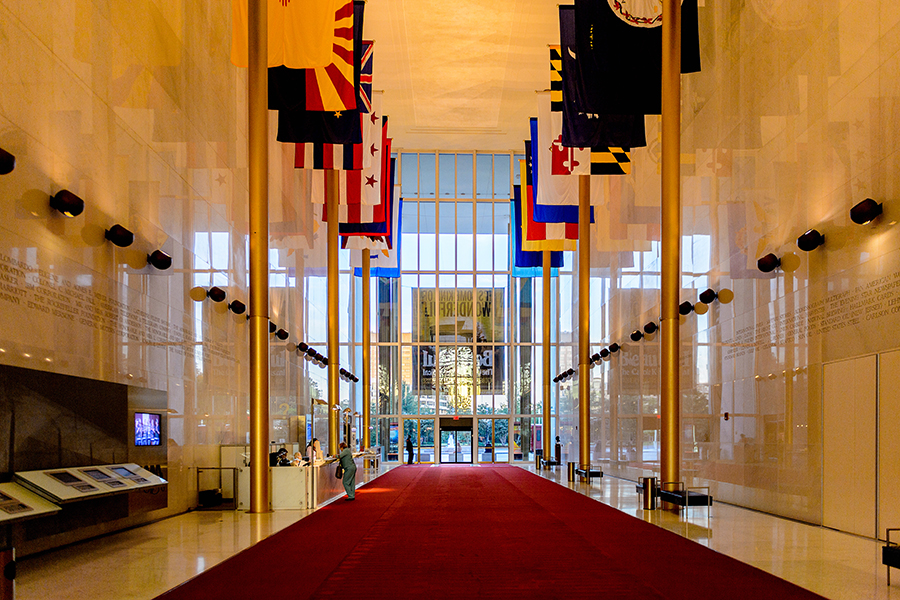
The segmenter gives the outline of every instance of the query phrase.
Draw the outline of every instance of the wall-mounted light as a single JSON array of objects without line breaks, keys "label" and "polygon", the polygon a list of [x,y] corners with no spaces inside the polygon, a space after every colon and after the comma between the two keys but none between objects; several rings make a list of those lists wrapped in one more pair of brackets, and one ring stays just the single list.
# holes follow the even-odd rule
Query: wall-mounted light
[{"label": "wall-mounted light", "polygon": [[208,289],[206,293],[208,298],[215,302],[221,302],[225,300],[227,295],[225,291],[218,287],[214,286]]},{"label": "wall-mounted light", "polygon": [[612,343],[609,347],[609,351],[612,353],[616,353],[620,350],[620,346],[616,343]]},{"label": "wall-mounted light", "polygon": [[228,304],[229,311],[230,309],[234,314],[239,315],[243,314],[246,310],[246,305],[242,302],[238,300],[235,300]]},{"label": "wall-mounted light", "polygon": [[797,244],[800,249],[807,252],[814,250],[824,244],[825,238],[821,233],[814,229],[811,229],[806,232],[797,238]]},{"label": "wall-mounted light", "polygon": [[699,295],[699,300],[704,304],[710,304],[717,299],[718,295],[713,289],[707,289]]},{"label": "wall-mounted light", "polygon": [[305,354],[306,350],[310,347],[304,342],[299,342],[301,343],[298,343],[296,348],[298,352],[303,353]]},{"label": "wall-mounted light", "polygon": [[639,330],[634,330],[630,335],[630,339],[635,342],[637,342],[641,340],[644,336],[643,332]]},{"label": "wall-mounted light", "polygon": [[850,211],[850,219],[856,224],[864,225],[870,222],[883,213],[883,205],[870,198],[868,198],[855,205]]},{"label": "wall-mounted light", "polygon": [[163,270],[167,270],[172,266],[173,260],[171,256],[161,250],[156,250],[147,256],[147,262],[156,269]]},{"label": "wall-mounted light", "polygon": [[759,270],[764,273],[768,273],[773,271],[781,265],[781,260],[774,253],[770,253],[758,259],[757,264]]},{"label": "wall-mounted light", "polygon": [[115,245],[122,248],[130,246],[134,241],[134,234],[129,230],[118,224],[116,224],[105,231],[105,238]]},{"label": "wall-mounted light", "polygon": [[651,321],[644,325],[643,329],[646,335],[651,335],[658,330],[658,325],[654,322]]},{"label": "wall-mounted light", "polygon": [[610,350],[607,348],[602,348],[599,353],[602,359],[603,358],[607,358],[610,354]]},{"label": "wall-mounted light", "polygon": [[329,362],[328,358],[323,356],[320,360],[319,363],[320,368],[324,368],[328,366]]},{"label": "wall-mounted light", "polygon": [[50,197],[49,203],[50,207],[56,210],[67,217],[76,217],[82,213],[85,205],[84,200],[68,190],[62,190]]},{"label": "wall-mounted light", "polygon": [[276,324],[270,320],[269,323],[269,333],[272,334],[276,332],[278,328]]},{"label": "wall-mounted light", "polygon": [[591,360],[592,363],[596,364],[600,363],[602,359],[599,353],[596,353],[592,355]]},{"label": "wall-mounted light", "polygon": [[275,335],[278,339],[283,341],[288,339],[289,338],[289,334],[286,330],[282,329],[278,329],[275,333]]},{"label": "wall-mounted light", "polygon": [[724,420],[727,421],[730,419],[730,415],[729,412],[725,412],[724,415]]},{"label": "wall-mounted light", "polygon": [[679,315],[685,316],[691,313],[694,309],[693,305],[690,302],[686,301],[679,304]]},{"label": "wall-mounted light", "polygon": [[560,379],[559,375],[558,375],[553,378],[553,383],[559,383]]},{"label": "wall-mounted light", "polygon": [[16,165],[16,161],[15,156],[4,149],[0,148],[0,175],[8,174],[13,171]]}]

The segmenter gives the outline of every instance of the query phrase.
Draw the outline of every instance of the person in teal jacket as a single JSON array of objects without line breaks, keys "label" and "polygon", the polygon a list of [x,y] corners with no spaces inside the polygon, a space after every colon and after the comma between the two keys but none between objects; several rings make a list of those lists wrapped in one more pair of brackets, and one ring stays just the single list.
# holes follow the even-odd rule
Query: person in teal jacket
[{"label": "person in teal jacket", "polygon": [[339,445],[340,452],[338,457],[343,471],[342,483],[347,494],[345,500],[350,501],[355,500],[355,480],[357,468],[353,458],[352,451],[347,447],[346,443],[342,442]]}]

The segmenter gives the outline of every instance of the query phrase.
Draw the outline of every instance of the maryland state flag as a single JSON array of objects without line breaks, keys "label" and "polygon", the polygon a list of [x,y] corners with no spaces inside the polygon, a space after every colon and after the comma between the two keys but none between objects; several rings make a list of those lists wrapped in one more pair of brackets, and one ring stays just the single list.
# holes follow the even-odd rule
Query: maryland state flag
[{"label": "maryland state flag", "polygon": [[[561,204],[554,202],[545,202],[535,195],[533,207],[533,221],[541,223],[578,223],[579,217],[578,202]],[[547,157],[542,157],[539,142],[538,118],[530,118],[530,125],[531,140],[526,141],[525,154],[534,191],[539,189],[541,161]],[[599,178],[592,178],[591,182],[592,192],[592,205],[590,209],[591,222],[594,223],[594,209],[593,204],[598,197]],[[577,178],[570,178],[576,181],[577,186]]]},{"label": "maryland state flag", "polygon": [[[268,48],[268,67],[283,65],[295,69],[326,67],[333,61],[333,52],[336,11],[346,0],[267,0]],[[248,0],[232,0],[232,35],[231,62],[238,67],[248,67]]]},{"label": "maryland state flag", "polygon": [[[588,0],[575,0],[575,15],[577,58],[585,88],[585,112],[598,115],[661,114],[662,44],[662,17],[659,2],[636,2]],[[682,0],[681,56],[683,73],[698,72],[700,68],[697,0]]]}]

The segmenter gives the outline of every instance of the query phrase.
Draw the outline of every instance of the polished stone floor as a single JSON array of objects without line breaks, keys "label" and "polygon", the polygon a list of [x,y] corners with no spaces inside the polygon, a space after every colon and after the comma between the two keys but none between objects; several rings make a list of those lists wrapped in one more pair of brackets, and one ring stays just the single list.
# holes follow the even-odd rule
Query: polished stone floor
[{"label": "polished stone floor", "polygon": [[[231,511],[197,511],[20,561],[16,597],[20,600],[87,598],[94,600],[149,599],[188,579],[258,541],[302,519],[309,511],[289,510],[260,515]],[[614,507],[833,599],[900,599],[900,571],[894,571],[893,586],[887,587],[885,568],[879,563],[882,543],[723,504],[715,504],[709,514],[705,508],[693,508],[685,514],[659,510],[643,511],[633,482],[607,477],[588,483],[568,483],[563,469],[539,472],[544,476]],[[305,549],[297,548],[295,557],[287,553],[284,560],[298,560]]]}]

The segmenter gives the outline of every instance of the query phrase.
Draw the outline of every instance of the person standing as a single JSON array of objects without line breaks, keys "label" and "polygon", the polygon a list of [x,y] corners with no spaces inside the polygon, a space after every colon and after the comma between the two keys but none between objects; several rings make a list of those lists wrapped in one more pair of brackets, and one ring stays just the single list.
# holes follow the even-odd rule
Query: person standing
[{"label": "person standing", "polygon": [[341,466],[343,470],[342,483],[347,495],[345,500],[350,501],[355,500],[355,479],[357,468],[353,458],[352,452],[344,441],[339,444],[340,451],[338,457]]},{"label": "person standing", "polygon": [[406,443],[406,448],[408,456],[407,465],[413,465],[414,451],[413,443],[411,437],[411,436],[407,436]]}]

